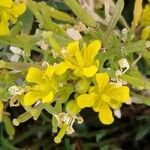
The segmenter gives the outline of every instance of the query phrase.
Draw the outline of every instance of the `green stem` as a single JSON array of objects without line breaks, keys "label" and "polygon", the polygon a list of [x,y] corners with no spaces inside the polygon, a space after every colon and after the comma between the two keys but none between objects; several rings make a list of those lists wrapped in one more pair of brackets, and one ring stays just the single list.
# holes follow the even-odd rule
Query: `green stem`
[{"label": "green stem", "polygon": [[34,67],[40,67],[42,66],[38,63],[33,63],[35,64],[28,63],[14,62],[10,62],[0,61],[0,68],[3,68],[13,70],[27,71],[29,69],[27,68]]}]

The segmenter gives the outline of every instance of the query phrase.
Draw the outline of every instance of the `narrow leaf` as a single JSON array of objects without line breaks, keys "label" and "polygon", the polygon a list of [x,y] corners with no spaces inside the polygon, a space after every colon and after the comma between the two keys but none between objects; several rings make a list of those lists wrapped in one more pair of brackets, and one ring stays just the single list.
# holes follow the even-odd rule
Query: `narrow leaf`
[{"label": "narrow leaf", "polygon": [[146,49],[146,42],[143,40],[138,41],[133,43],[129,43],[128,46],[127,44],[123,50],[123,52],[125,55],[129,55],[127,54],[132,53],[142,51]]},{"label": "narrow leaf", "polygon": [[71,9],[82,22],[87,25],[92,27],[96,27],[96,25],[97,25],[95,20],[81,7],[81,4],[80,6],[76,0],[64,0],[65,2]]},{"label": "narrow leaf", "polygon": [[4,121],[6,131],[9,136],[9,139],[13,139],[15,132],[15,131],[14,127],[10,119],[7,115],[4,115],[3,119],[3,123]]},{"label": "narrow leaf", "polygon": [[118,21],[121,17],[121,14],[123,10],[124,6],[124,0],[118,0],[116,4],[116,8],[112,18],[111,19],[109,24],[107,28],[107,33],[108,33],[115,28],[116,25]]}]

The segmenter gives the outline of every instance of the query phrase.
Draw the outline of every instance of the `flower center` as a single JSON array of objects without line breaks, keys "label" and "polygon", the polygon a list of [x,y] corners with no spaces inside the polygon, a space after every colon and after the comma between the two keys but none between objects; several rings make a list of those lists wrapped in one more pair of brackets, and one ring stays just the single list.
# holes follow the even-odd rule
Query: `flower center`
[{"label": "flower center", "polygon": [[102,95],[100,98],[102,101],[109,103],[110,101],[110,99],[107,95],[103,94]]}]

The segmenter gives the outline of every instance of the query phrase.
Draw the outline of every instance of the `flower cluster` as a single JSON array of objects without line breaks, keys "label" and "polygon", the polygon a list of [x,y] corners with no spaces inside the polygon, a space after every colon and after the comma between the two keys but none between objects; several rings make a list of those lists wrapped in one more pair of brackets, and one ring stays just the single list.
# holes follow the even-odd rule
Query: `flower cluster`
[{"label": "flower cluster", "polygon": [[[81,119],[76,116],[82,109],[88,107],[92,107],[95,112],[98,112],[99,120],[104,124],[111,124],[114,120],[112,110],[117,110],[121,107],[122,103],[128,102],[129,98],[129,88],[113,82],[111,82],[107,73],[98,73],[99,62],[96,57],[101,47],[101,41],[96,40],[92,42],[87,46],[84,42],[82,49],[79,45],[79,42],[75,42],[69,43],[66,49],[62,51],[62,55],[60,57],[64,60],[57,64],[51,65],[47,65],[47,67],[42,69],[33,67],[29,68],[26,78],[26,81],[29,83],[24,94],[22,105],[26,108],[25,109],[31,113],[31,116],[27,116],[30,118],[32,115],[36,118],[35,115],[35,109],[40,110],[40,111],[44,108],[49,111],[47,108],[52,102],[57,103],[64,103],[58,97],[67,93],[60,92],[63,87],[68,84],[73,87],[73,90],[65,101],[67,101],[66,109],[66,113],[62,112],[56,114],[52,112],[56,119],[57,119],[58,125],[61,129],[55,139],[56,144],[60,142],[65,133],[70,134],[74,131],[72,127],[75,120],[81,120],[77,122],[82,122]],[[14,122],[14,124],[18,125],[17,118]],[[29,109],[32,105],[34,110],[34,111]],[[71,93],[73,95],[70,97]],[[38,105],[40,107],[37,109]],[[60,83],[62,84],[60,87]]]},{"label": "flower cluster", "polygon": [[[122,13],[125,4],[123,0],[114,1],[112,0],[87,1],[66,0],[56,3],[52,1],[36,0],[0,0],[0,89],[0,121],[4,126],[4,144],[0,141],[0,147],[7,146],[7,137],[5,141],[5,130],[11,140],[14,136],[15,132],[14,126],[18,126],[30,119],[37,120],[38,129],[43,129],[43,125],[46,127],[43,132],[48,131],[50,122],[55,143],[60,143],[65,134],[71,134],[75,131],[73,126],[77,123],[79,124],[83,122],[82,114],[92,110],[96,120],[103,125],[109,125],[115,123],[115,117],[120,118],[127,114],[121,106],[137,103],[150,105],[147,92],[150,88],[149,77],[149,61],[150,55],[149,51],[150,47],[150,0],[143,5],[142,0],[135,0],[133,10],[133,21],[128,23],[125,18],[130,18],[130,13]],[[21,145],[20,135],[13,141],[8,144]],[[37,135],[38,141],[45,136],[40,130]],[[62,10],[58,9],[61,5],[69,7],[70,11]],[[88,123],[81,126],[82,131],[88,131]],[[117,128],[117,132],[123,127]],[[87,115],[87,119],[92,119]],[[140,67],[144,64],[144,68]],[[42,145],[38,145],[40,149]],[[27,128],[22,128],[23,131]]]},{"label": "flower cluster", "polygon": [[98,70],[99,63],[98,60],[95,59],[95,57],[100,49],[101,45],[100,41],[96,40],[95,40],[87,46],[85,45],[83,45],[83,47],[80,51],[79,46],[79,42],[75,42],[68,44],[67,49],[63,51],[63,55],[64,61],[59,64],[56,68],[56,73],[59,75],[63,74],[68,68],[72,69],[73,70],[75,75],[77,76],[81,76],[90,77],[94,76],[95,74]]},{"label": "flower cluster", "polygon": [[96,85],[89,88],[89,93],[87,94],[83,94],[79,96],[78,96],[76,100],[79,107],[82,108],[88,107],[92,107],[94,111],[99,113],[99,117],[100,121],[104,124],[110,124],[114,121],[111,109],[115,109],[116,110],[120,108],[123,102],[124,103],[125,103],[129,101],[129,88],[126,86],[121,86],[116,83],[110,82],[109,81],[109,77],[107,73],[97,73],[95,79],[96,77]]},{"label": "flower cluster", "polygon": [[26,8],[25,4],[21,3],[16,3],[12,1],[14,0],[1,0],[0,3],[0,36],[4,36],[8,34],[9,32],[9,22],[13,23],[12,24],[16,23],[18,17],[24,13],[26,9]]},{"label": "flower cluster", "polygon": [[41,99],[42,103],[52,102],[54,97],[55,92],[57,88],[57,82],[54,76],[54,67],[50,65],[49,65],[45,71],[44,69],[44,71],[37,68],[32,67],[30,68],[29,69],[28,73],[26,77],[26,80],[31,83],[35,83],[35,86],[34,84],[25,95],[24,98],[24,105],[29,106],[33,105],[37,100]]}]

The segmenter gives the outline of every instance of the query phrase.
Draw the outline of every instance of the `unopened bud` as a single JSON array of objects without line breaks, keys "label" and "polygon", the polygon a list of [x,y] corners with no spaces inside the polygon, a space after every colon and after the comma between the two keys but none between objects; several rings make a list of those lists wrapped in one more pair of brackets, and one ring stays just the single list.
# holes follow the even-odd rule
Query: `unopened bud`
[{"label": "unopened bud", "polygon": [[76,91],[81,94],[83,94],[87,92],[89,88],[89,81],[87,80],[80,80],[80,82],[79,80],[75,86]]},{"label": "unopened bud", "polygon": [[70,113],[76,114],[79,113],[81,109],[79,108],[75,100],[72,100],[68,102],[66,106],[66,111]]}]

